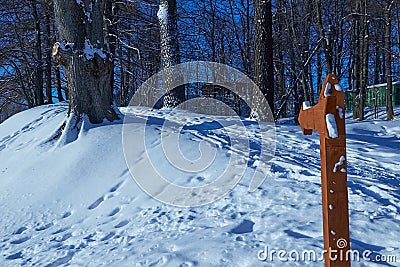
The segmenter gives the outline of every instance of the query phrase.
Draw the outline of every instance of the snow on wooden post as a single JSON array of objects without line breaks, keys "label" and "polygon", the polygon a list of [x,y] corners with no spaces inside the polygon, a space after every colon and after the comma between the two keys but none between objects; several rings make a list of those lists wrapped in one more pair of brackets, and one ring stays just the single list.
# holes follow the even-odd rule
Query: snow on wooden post
[{"label": "snow on wooden post", "polygon": [[299,123],[305,135],[311,135],[313,130],[319,132],[320,136],[321,174],[323,217],[323,229],[325,256],[324,254],[325,266],[350,266],[350,255],[349,251],[350,247],[349,221],[348,208],[347,170],[346,151],[346,143],[344,94],[335,75],[329,73],[325,80],[319,98],[318,104],[312,107],[308,104],[304,103],[299,115]]}]

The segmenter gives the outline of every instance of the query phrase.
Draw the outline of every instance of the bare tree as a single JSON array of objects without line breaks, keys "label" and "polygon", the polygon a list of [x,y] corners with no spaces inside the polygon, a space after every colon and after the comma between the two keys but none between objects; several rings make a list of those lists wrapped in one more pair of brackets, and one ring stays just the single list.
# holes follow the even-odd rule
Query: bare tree
[{"label": "bare tree", "polygon": [[353,15],[354,19],[353,26],[353,39],[354,43],[353,48],[353,68],[352,72],[353,78],[353,88],[352,92],[353,96],[353,118],[363,120],[364,118],[364,112],[366,97],[366,89],[368,82],[368,70],[369,48],[369,21],[367,15],[368,14],[367,9],[368,5],[366,0],[357,0],[355,3],[355,9]]},{"label": "bare tree", "polygon": [[[318,28],[319,36],[322,41],[322,45],[323,47],[326,60],[326,65],[327,71],[328,73],[332,73],[333,69],[332,62],[333,62],[332,55],[331,40],[327,34],[326,33],[324,27],[322,11],[322,5],[321,0],[317,0],[315,1],[317,14],[318,24],[317,22]],[[328,29],[328,32],[332,30]]]},{"label": "bare tree", "polygon": [[35,39],[36,37],[35,43],[36,57],[35,80],[36,81],[35,88],[35,97],[36,105],[40,105],[44,104],[43,83],[43,78],[42,47],[42,36],[41,23],[38,12],[37,5],[38,4],[36,0],[30,0],[30,1],[32,8],[35,26]]},{"label": "bare tree", "polygon": [[273,54],[272,24],[272,4],[270,0],[255,0],[254,3],[254,71],[254,79],[256,84],[257,84],[267,100],[271,110],[274,114],[274,77]]},{"label": "bare tree", "polygon": [[391,41],[392,33],[392,21],[391,16],[392,6],[394,6],[394,1],[388,1],[384,9],[385,33],[384,39],[385,39],[384,45],[385,49],[385,53],[386,57],[385,58],[386,80],[387,84],[386,91],[386,106],[387,120],[393,120],[394,118],[393,104],[392,97],[393,92],[392,71],[392,45]]},{"label": "bare tree", "polygon": [[89,119],[92,123],[100,123],[105,119],[112,121],[118,118],[116,111],[113,106],[112,101],[113,97],[112,90],[112,84],[113,64],[112,57],[106,44],[103,28],[103,21],[105,5],[105,0],[96,1],[92,0],[79,1],[73,0],[54,0],[55,17],[61,41],[55,44],[53,51],[53,55],[56,61],[61,65],[67,68],[70,108],[70,115],[73,119],[73,123],[68,125],[73,128],[77,128],[82,119],[82,115],[87,115]]},{"label": "bare tree", "polygon": [[[160,3],[159,10],[157,14],[159,21],[160,25],[161,57],[161,64],[163,68],[168,70],[168,68],[180,63],[180,59],[178,37],[177,11],[176,0],[161,0]],[[185,98],[185,90],[184,86],[180,86],[173,90],[168,92],[164,95],[163,104],[164,107],[174,107],[179,104],[183,102]],[[172,73],[166,73],[163,78],[163,83],[167,89],[171,85]]]}]

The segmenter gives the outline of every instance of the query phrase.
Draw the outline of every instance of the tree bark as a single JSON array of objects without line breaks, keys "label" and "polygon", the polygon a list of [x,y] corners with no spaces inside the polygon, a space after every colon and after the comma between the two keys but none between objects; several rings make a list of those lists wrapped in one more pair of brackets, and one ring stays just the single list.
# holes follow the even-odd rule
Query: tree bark
[{"label": "tree bark", "polygon": [[35,38],[36,38],[35,42],[36,58],[35,81],[35,105],[43,105],[44,103],[43,83],[43,73],[42,52],[41,29],[39,16],[37,8],[37,4],[36,0],[31,0],[31,4],[35,23]]},{"label": "tree bark", "polygon": [[392,50],[391,39],[392,31],[391,8],[394,1],[389,2],[384,11],[385,31],[385,52],[386,61],[385,59],[386,67],[385,65],[386,71],[386,80],[387,84],[386,91],[386,108],[387,120],[394,120],[393,102],[392,97],[393,92],[392,73]]},{"label": "tree bark", "polygon": [[254,78],[255,82],[267,100],[272,113],[274,113],[274,78],[273,55],[272,21],[272,5],[271,0],[254,0]]},{"label": "tree bark", "polygon": [[81,1],[79,5],[76,0],[54,0],[55,15],[60,37],[62,42],[56,43],[53,49],[53,55],[56,61],[67,68],[67,75],[69,92],[70,112],[76,117],[75,121],[78,123],[82,119],[82,115],[87,115],[91,123],[101,123],[105,119],[112,121],[119,118],[113,106],[112,101],[113,98],[112,87],[113,64],[109,50],[105,42],[103,27],[103,19],[105,4],[105,0],[89,0]]},{"label": "tree bark", "polygon": [[113,95],[114,85],[114,59],[116,54],[118,27],[117,29],[118,22],[117,13],[118,11],[116,3],[115,5],[115,0],[106,0],[104,13],[105,23],[106,41],[107,39],[111,59],[109,59],[113,61],[113,66],[111,70],[111,75],[110,75],[112,80],[111,83],[112,84],[111,89]]},{"label": "tree bark", "polygon": [[[369,68],[368,69],[369,61],[369,21],[367,17],[363,15],[363,33],[361,39],[362,37],[362,60],[361,62],[362,66],[361,79],[360,94],[359,111],[359,119],[364,121],[365,117],[364,110],[366,103],[366,92],[368,84]],[[367,14],[367,5],[366,0],[365,0],[363,8],[364,8],[364,14]]]},{"label": "tree bark", "polygon": [[[163,80],[164,88],[169,88],[171,85],[171,81],[176,78],[171,76],[175,75],[168,72],[168,68],[169,68],[180,63],[180,59],[178,37],[177,12],[176,0],[160,0],[159,10],[157,16],[159,21],[160,29],[161,57],[161,66],[166,71]],[[174,107],[185,101],[185,86],[180,86],[177,88],[165,93],[163,101],[163,107]]]},{"label": "tree bark", "polygon": [[[361,58],[360,53],[361,53],[360,48],[360,20],[359,16],[355,16],[353,24],[353,64],[352,69],[353,83],[352,88],[353,88],[352,92],[353,106],[353,119],[357,119],[359,116],[359,110],[358,108],[359,104],[360,82],[360,77],[359,73],[361,72],[360,67],[360,62]],[[358,10],[359,2],[357,2],[357,6],[356,10]]]},{"label": "tree bark", "polygon": [[332,73],[333,69],[332,51],[331,44],[329,36],[326,36],[325,31],[323,27],[322,8],[321,0],[316,0],[315,3],[316,3],[316,7],[318,23],[317,22],[318,28],[319,36],[322,40],[322,44],[324,51],[325,56],[327,65],[327,71],[329,74]]},{"label": "tree bark", "polygon": [[46,37],[45,35],[46,53],[46,66],[45,70],[46,74],[46,100],[48,104],[52,104],[53,103],[52,94],[52,47],[51,42],[52,38],[51,31],[51,19],[50,8],[47,10],[45,10],[46,14],[45,15],[45,31]]},{"label": "tree bark", "polygon": [[[55,71],[56,77],[56,81],[57,97],[59,102],[65,101],[65,100],[62,94],[62,88],[60,68],[61,67],[57,66]],[[66,94],[68,100],[68,95],[66,92]]]},{"label": "tree bark", "polygon": [[354,56],[352,73],[353,77],[353,118],[363,120],[364,118],[364,110],[366,94],[366,90],[368,78],[368,49],[369,44],[368,29],[369,25],[368,18],[365,16],[367,7],[366,0],[359,0],[356,2],[356,6],[353,25],[353,36],[354,40],[353,49],[353,56]]},{"label": "tree bark", "polygon": [[320,90],[322,90],[323,81],[322,80],[322,62],[321,55],[321,51],[319,48],[317,56],[317,89],[319,94],[320,92]]}]

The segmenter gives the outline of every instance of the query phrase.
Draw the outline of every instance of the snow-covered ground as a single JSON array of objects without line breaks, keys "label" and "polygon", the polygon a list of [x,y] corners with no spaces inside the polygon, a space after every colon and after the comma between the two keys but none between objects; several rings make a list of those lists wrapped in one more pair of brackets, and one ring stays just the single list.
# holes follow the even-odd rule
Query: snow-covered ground
[{"label": "snow-covered ground", "polygon": [[[276,155],[266,181],[253,193],[247,192],[250,178],[245,176],[235,189],[218,201],[206,206],[193,208],[179,208],[163,204],[151,198],[141,190],[132,178],[125,162],[122,145],[122,121],[97,125],[86,125],[74,142],[61,147],[49,139],[65,118],[68,106],[62,103],[36,108],[17,114],[0,125],[0,266],[104,266],[301,266],[305,265],[322,266],[322,262],[303,261],[285,262],[268,258],[264,263],[257,258],[262,249],[291,251],[314,250],[321,253],[323,246],[318,134],[303,137],[300,127],[286,119],[276,125]],[[388,122],[382,119],[373,120],[370,113],[365,122],[357,122],[347,117],[349,196],[351,248],[358,251],[374,251],[370,257],[395,255],[398,263],[380,263],[384,265],[400,266],[400,132],[400,108],[396,108],[396,120]],[[230,154],[218,127],[213,128],[209,117],[183,112],[177,112],[188,120],[208,128],[186,129],[181,142],[184,151],[196,157],[197,149],[191,149],[191,142],[203,139],[219,147],[216,159],[219,167]],[[175,182],[195,186],[207,181],[207,177],[191,173]],[[151,149],[156,151],[161,144],[156,139],[163,129],[154,126],[149,132]],[[165,114],[144,109],[132,109],[139,118],[149,115],[161,119]],[[361,260],[352,266],[381,266]],[[162,172],[164,162],[158,164]],[[142,163],[138,158],[137,167]]]}]

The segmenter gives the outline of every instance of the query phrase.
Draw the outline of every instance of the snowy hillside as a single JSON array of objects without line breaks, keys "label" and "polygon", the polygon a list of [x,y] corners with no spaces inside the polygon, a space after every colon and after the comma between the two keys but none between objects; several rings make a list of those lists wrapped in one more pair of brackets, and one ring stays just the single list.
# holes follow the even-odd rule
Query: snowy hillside
[{"label": "snowy hillside", "polygon": [[[122,145],[122,121],[85,126],[77,140],[64,146],[58,146],[49,139],[65,118],[68,107],[63,103],[31,109],[15,115],[0,125],[0,266],[215,266],[322,266],[322,262],[282,262],[276,259],[263,262],[258,259],[259,252],[267,245],[269,250],[311,250],[322,251],[323,247],[318,134],[303,136],[300,127],[287,120],[278,123],[276,130],[277,137],[276,154],[268,177],[259,190],[248,193],[249,177],[245,176],[235,189],[218,201],[206,206],[194,208],[179,208],[166,205],[151,198],[139,188],[129,173],[124,157]],[[347,119],[349,194],[351,248],[362,252],[368,250],[373,251],[371,257],[393,255],[397,256],[397,263],[380,263],[391,266],[400,266],[400,120],[400,109],[397,107],[395,121],[374,120],[369,115],[364,123]],[[186,137],[181,140],[183,148],[190,152],[191,140],[206,140],[220,147],[216,160],[222,163],[230,154],[213,127],[186,130]],[[190,174],[181,178],[184,183],[197,186],[207,178]],[[163,112],[154,112],[144,109],[133,109],[138,118],[151,113],[154,117],[163,118]],[[210,118],[186,112],[185,117],[188,121],[209,122]],[[361,260],[352,266],[382,266]],[[156,138],[162,129],[155,127],[149,135]],[[155,152],[161,143],[150,140]],[[163,161],[158,167],[163,169]]]}]

